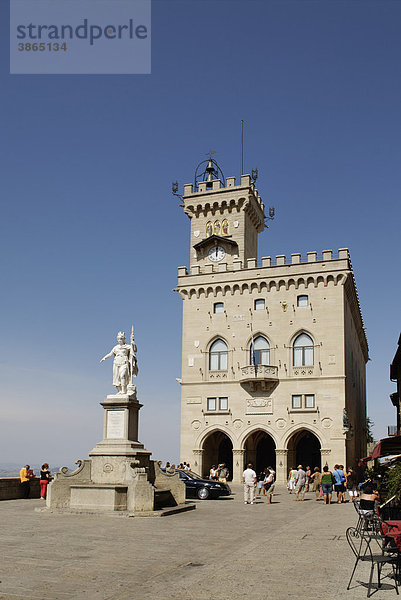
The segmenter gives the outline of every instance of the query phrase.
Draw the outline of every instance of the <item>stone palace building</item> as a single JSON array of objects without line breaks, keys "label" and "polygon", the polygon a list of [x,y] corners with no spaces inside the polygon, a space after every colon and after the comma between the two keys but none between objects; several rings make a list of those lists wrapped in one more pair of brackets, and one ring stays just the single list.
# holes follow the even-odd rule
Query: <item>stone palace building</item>
[{"label": "stone palace building", "polygon": [[257,259],[257,236],[265,230],[265,207],[249,175],[242,175],[238,183],[234,177],[217,179],[216,163],[210,159],[203,180],[184,186],[183,208],[190,221],[190,267],[179,267],[177,290],[183,301],[181,439],[181,460],[190,462],[192,470],[206,476],[212,464],[227,463],[234,482],[241,482],[244,464],[251,461],[258,472],[268,465],[276,468],[278,481],[284,482],[291,466],[354,465],[366,454],[366,387],[365,366],[368,359],[368,347],[348,249],[342,248],[335,254],[330,250],[308,252],[305,259],[298,253]]}]

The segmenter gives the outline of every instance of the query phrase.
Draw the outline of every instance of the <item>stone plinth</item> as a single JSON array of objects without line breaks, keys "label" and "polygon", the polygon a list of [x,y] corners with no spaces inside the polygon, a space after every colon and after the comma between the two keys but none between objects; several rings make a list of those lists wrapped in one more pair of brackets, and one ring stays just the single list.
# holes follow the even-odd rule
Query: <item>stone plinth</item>
[{"label": "stone plinth", "polygon": [[65,467],[56,473],[48,488],[46,505],[48,509],[64,509],[81,512],[124,512],[130,515],[150,514],[160,511],[163,506],[189,508],[185,503],[185,484],[179,480],[178,474],[167,474],[161,471],[159,463],[149,459],[151,454],[138,439],[138,417],[141,406],[136,397],[136,390],[128,394],[109,395],[101,404],[104,410],[103,438],[89,454],[89,460],[77,461],[79,467],[70,474]]},{"label": "stone plinth", "polygon": [[103,438],[89,454],[91,461],[91,480],[96,483],[120,483],[126,480],[126,463],[130,458],[135,467],[149,468],[151,453],[146,450],[143,444],[138,441],[138,433],[139,411],[142,406],[138,401],[135,393],[125,395],[119,394],[108,396],[101,404],[104,409],[104,415]]}]

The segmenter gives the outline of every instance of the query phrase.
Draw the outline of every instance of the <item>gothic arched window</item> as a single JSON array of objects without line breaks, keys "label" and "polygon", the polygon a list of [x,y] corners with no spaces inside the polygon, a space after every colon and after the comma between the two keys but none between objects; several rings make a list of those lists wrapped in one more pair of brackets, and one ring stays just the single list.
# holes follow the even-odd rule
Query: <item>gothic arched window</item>
[{"label": "gothic arched window", "polygon": [[293,363],[294,367],[305,366],[313,366],[314,362],[314,344],[312,339],[308,334],[302,333],[294,340],[293,347]]},{"label": "gothic arched window", "polygon": [[263,336],[259,336],[254,339],[250,349],[250,364],[263,365],[270,365],[270,347],[269,342]]},{"label": "gothic arched window", "polygon": [[226,343],[221,339],[217,339],[211,346],[209,352],[209,370],[213,371],[218,370],[227,370],[228,366],[228,348]]}]

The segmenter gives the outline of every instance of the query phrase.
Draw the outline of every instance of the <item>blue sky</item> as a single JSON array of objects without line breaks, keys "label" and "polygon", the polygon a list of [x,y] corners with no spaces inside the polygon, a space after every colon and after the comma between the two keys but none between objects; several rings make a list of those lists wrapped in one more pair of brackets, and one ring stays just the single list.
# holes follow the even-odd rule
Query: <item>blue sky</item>
[{"label": "blue sky", "polygon": [[395,411],[388,397],[395,387],[389,380],[389,367],[400,331],[401,278],[399,264],[401,123],[400,116],[401,3],[390,1],[250,1],[154,0],[152,6],[152,74],[119,76],[9,76],[8,3],[0,4],[0,65],[1,271],[2,277],[0,359],[1,422],[0,461],[66,463],[84,457],[101,437],[103,412],[98,403],[111,392],[111,361],[99,365],[99,360],[113,346],[117,331],[134,325],[140,370],[137,383],[141,403],[140,438],[157,459],[177,460],[179,443],[180,368],[181,302],[175,292],[177,266],[188,264],[189,222],[171,194],[171,181],[191,182],[196,165],[212,149],[226,176],[239,175],[240,119],[245,119],[245,172],[259,168],[258,188],[265,203],[276,207],[276,220],[259,238],[259,256],[349,247],[351,253],[372,359],[368,364],[368,407],[377,438],[386,435],[386,425],[395,423]]}]

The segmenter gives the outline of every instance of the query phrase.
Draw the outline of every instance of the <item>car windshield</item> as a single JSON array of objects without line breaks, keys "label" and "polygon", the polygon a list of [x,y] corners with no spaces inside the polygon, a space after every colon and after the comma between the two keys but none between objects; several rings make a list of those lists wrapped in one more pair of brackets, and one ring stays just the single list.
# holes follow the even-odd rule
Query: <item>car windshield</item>
[{"label": "car windshield", "polygon": [[178,470],[179,473],[182,473],[194,479],[202,480],[205,479],[201,477],[197,474],[191,471],[184,471]]}]

